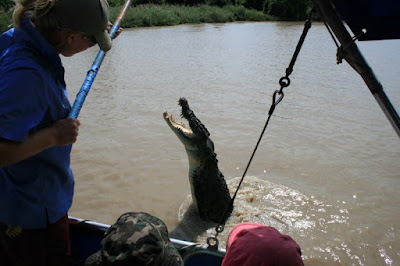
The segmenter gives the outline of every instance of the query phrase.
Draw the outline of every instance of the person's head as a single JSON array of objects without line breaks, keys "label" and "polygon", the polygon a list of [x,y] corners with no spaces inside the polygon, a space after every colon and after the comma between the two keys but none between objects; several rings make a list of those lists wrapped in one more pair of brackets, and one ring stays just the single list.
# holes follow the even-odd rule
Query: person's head
[{"label": "person's head", "polygon": [[170,241],[167,228],[163,221],[147,213],[141,212],[131,212],[121,215],[114,225],[108,229],[101,243],[102,247],[100,251],[89,257],[86,261],[85,266],[105,266],[112,265],[127,266],[131,265],[140,266],[183,266],[183,261],[178,251]]},{"label": "person's head", "polygon": [[18,28],[22,19],[29,12],[33,25],[39,30],[49,43],[55,47],[57,52],[65,56],[71,56],[84,50],[98,43],[100,48],[104,51],[108,51],[111,47],[111,40],[107,32],[107,28],[109,19],[109,6],[106,0],[16,0],[16,4],[13,15],[14,26]]},{"label": "person's head", "polygon": [[279,266],[283,265],[288,266],[300,266],[304,265],[301,256],[301,250],[299,246],[290,236],[282,234],[277,230],[275,228],[256,223],[241,223],[233,228],[229,234],[226,246],[226,253],[221,266],[251,266],[255,265],[260,266]]}]

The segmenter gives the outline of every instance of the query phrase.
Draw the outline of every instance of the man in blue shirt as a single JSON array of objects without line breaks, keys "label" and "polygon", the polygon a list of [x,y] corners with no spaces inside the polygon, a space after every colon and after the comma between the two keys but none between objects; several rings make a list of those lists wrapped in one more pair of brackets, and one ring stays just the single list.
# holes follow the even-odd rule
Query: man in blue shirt
[{"label": "man in blue shirt", "polygon": [[111,40],[107,32],[109,13],[109,7],[106,0],[38,0],[34,1],[18,0],[14,15],[14,28],[0,35],[0,265],[67,265],[67,257],[69,250],[69,227],[67,213],[72,204],[74,180],[70,165],[70,153],[72,145],[77,139],[80,123],[77,119],[67,118],[71,106],[67,97],[64,78],[64,70],[59,55],[71,56],[99,43],[101,50],[108,51],[111,47]]}]

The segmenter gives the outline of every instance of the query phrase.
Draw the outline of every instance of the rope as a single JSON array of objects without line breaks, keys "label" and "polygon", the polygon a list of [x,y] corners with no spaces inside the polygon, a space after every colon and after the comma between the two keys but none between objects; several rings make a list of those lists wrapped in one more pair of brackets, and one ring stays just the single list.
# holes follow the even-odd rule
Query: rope
[{"label": "rope", "polygon": [[[290,85],[290,81],[289,76],[292,72],[295,63],[309,29],[311,28],[311,20],[314,9],[312,9],[307,20],[306,20],[303,31],[295,50],[290,63],[286,71],[286,75],[279,80],[279,85],[282,87],[278,90],[274,91],[272,98],[272,104],[268,113],[268,117],[260,135],[247,165],[239,183],[228,207],[226,208],[222,217],[226,217],[227,212],[233,208],[233,204],[241,185],[254,157],[260,143],[263,137],[270,120],[274,111],[276,107],[282,100],[284,96],[283,89]],[[214,237],[208,237],[207,240],[208,248],[213,250],[217,250],[219,242],[217,238],[219,233],[223,232],[225,224],[227,219],[222,218],[219,224],[215,229],[216,233]]]}]

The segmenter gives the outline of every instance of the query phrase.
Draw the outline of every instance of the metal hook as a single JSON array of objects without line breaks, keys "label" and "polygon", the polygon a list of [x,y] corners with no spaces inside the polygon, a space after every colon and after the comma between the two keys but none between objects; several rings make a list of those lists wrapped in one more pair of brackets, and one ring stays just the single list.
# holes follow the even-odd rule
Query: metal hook
[{"label": "metal hook", "polygon": [[[268,113],[270,116],[274,112],[275,108],[280,102],[283,98],[284,97],[284,93],[283,93],[282,89],[280,90],[276,90],[273,94],[272,100],[272,104]],[[277,94],[281,95],[280,96],[277,100]]]},{"label": "metal hook", "polygon": [[[218,239],[215,237],[208,237],[207,240],[208,247],[207,248],[211,250],[218,251],[218,247],[219,243]],[[213,244],[210,242],[214,241],[214,244]]]},{"label": "metal hook", "polygon": [[282,77],[279,81],[280,86],[283,88],[288,87],[290,85],[290,81],[289,77],[285,76],[287,77]]},{"label": "metal hook", "polygon": [[[273,99],[272,104],[276,106],[277,105],[280,103],[284,96],[284,94],[282,90],[278,91],[277,89],[273,94]],[[278,98],[277,99],[277,94],[280,94],[280,97]]]}]

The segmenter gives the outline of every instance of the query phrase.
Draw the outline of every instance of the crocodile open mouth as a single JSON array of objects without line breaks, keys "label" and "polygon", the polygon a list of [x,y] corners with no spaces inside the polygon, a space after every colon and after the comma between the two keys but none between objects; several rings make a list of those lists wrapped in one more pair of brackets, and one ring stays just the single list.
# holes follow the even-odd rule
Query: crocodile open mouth
[{"label": "crocodile open mouth", "polygon": [[166,110],[163,114],[164,118],[169,126],[173,129],[178,130],[183,133],[186,137],[190,137],[189,138],[193,136],[193,131],[187,126],[182,122],[176,122],[172,115],[168,114],[168,113]]}]

